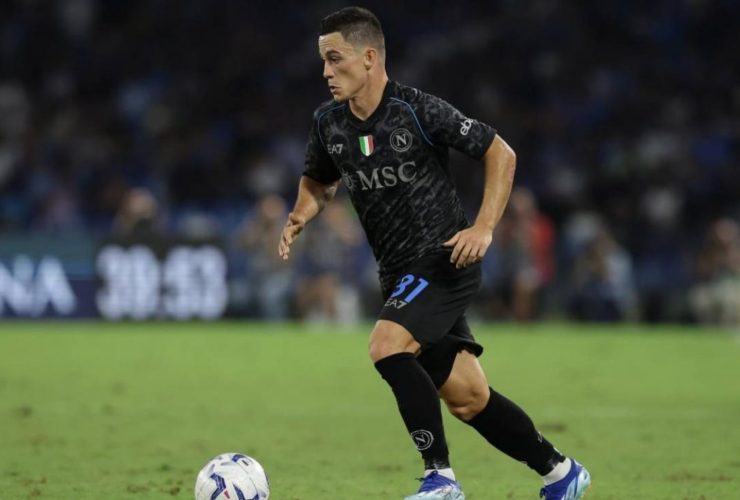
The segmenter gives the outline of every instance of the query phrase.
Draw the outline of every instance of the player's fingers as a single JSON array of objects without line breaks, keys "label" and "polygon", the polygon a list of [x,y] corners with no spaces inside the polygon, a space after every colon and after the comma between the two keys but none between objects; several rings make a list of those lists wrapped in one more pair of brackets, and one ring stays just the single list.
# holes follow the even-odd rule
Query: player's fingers
[{"label": "player's fingers", "polygon": [[281,235],[281,240],[280,245],[283,249],[284,254],[285,253],[289,252],[289,246],[293,243],[294,239],[292,235],[293,231],[292,226],[286,225]]},{"label": "player's fingers", "polygon": [[473,249],[472,250],[469,256],[468,260],[468,264],[471,265],[482,261],[482,259],[484,251],[482,247],[478,246]]},{"label": "player's fingers", "polygon": [[287,244],[289,245],[293,243],[300,232],[300,231],[297,226],[293,225],[287,227],[285,232],[286,240]]},{"label": "player's fingers", "polygon": [[470,250],[467,256],[467,264],[471,264],[475,262],[477,258],[480,247],[481,246],[477,243],[472,243],[470,246]]},{"label": "player's fingers", "polygon": [[305,224],[305,220],[304,218],[293,213],[288,214],[288,219],[289,223],[293,226],[295,226],[300,227],[299,232]]},{"label": "player's fingers", "polygon": [[455,244],[450,257],[450,262],[457,265],[458,260],[460,253],[462,250],[464,246],[464,242],[459,240],[459,237],[457,241]]},{"label": "player's fingers", "polygon": [[471,263],[476,263],[481,262],[485,253],[485,249],[483,247],[479,247],[475,252],[471,254]]},{"label": "player's fingers", "polygon": [[477,243],[471,247],[471,251],[468,258],[468,265],[472,265],[481,261],[485,252],[485,244]]},{"label": "player's fingers", "polygon": [[463,267],[467,267],[472,264],[474,263],[475,255],[475,248],[473,245],[469,245],[467,252],[464,255],[465,261],[464,259]]},{"label": "player's fingers", "polygon": [[290,245],[289,244],[287,239],[284,234],[281,238],[280,245],[280,247],[282,250],[284,252],[288,250]]},{"label": "player's fingers", "polygon": [[303,225],[294,225],[290,227],[290,235],[291,243],[297,238],[302,231],[304,227]]},{"label": "player's fingers", "polygon": [[458,232],[451,238],[442,244],[444,245],[442,246],[449,247],[456,245],[459,240],[461,232]]},{"label": "player's fingers", "polygon": [[461,242],[456,249],[459,247],[459,251],[456,259],[455,260],[455,264],[458,269],[465,266],[468,257],[470,253],[471,247],[469,242]]},{"label": "player's fingers", "polygon": [[283,238],[281,238],[281,240],[279,244],[278,252],[279,256],[285,258],[285,257],[289,251],[289,248],[285,242]]}]

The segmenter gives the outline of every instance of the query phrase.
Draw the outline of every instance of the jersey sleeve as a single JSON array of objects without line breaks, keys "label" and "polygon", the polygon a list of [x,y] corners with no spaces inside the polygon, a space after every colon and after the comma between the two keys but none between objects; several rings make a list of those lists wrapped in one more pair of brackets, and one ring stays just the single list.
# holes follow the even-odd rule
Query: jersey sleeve
[{"label": "jersey sleeve", "polygon": [[341,175],[331,159],[320,136],[319,121],[315,118],[310,131],[305,154],[305,166],[303,175],[311,178],[322,184],[331,184],[340,179]]},{"label": "jersey sleeve", "polygon": [[422,121],[422,126],[431,142],[435,145],[451,147],[475,159],[482,158],[496,135],[496,130],[487,124],[472,118],[467,117],[456,108],[442,99],[432,95],[422,93],[417,103],[417,111]]}]

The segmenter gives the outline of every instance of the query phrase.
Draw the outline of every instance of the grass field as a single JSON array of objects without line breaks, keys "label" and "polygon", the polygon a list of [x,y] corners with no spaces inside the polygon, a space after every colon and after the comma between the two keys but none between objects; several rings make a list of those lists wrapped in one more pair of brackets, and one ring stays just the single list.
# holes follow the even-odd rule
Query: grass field
[{"label": "grass field", "polygon": [[[257,457],[269,472],[274,500],[359,499],[399,499],[416,489],[420,463],[401,422],[390,393],[366,357],[367,326],[326,328],[236,323],[198,324],[5,323],[0,325],[0,498],[108,499],[190,499],[196,472],[210,457],[221,452],[242,451]],[[487,350],[481,360],[493,386],[522,405],[552,442],[587,465],[595,479],[588,499],[740,499],[740,341],[732,333],[697,329],[552,325],[514,326],[477,326],[476,334]],[[493,450],[467,426],[448,418],[447,431],[454,467],[470,500],[537,498],[540,481],[528,469]]]}]

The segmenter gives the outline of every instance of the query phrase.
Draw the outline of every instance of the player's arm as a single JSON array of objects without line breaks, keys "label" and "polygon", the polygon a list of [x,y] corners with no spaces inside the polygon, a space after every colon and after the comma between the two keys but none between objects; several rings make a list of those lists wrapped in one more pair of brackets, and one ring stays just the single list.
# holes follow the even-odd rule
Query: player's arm
[{"label": "player's arm", "polygon": [[323,184],[305,175],[300,180],[297,198],[293,211],[289,213],[287,221],[283,229],[278,250],[279,255],[283,260],[287,260],[290,252],[290,246],[302,231],[306,224],[323,210],[325,206],[334,196],[340,181],[336,181],[330,184]]},{"label": "player's arm", "polygon": [[451,262],[455,264],[457,268],[465,267],[482,259],[491,243],[493,230],[503,214],[511,192],[516,164],[516,156],[513,149],[497,134],[483,157],[485,168],[485,176],[482,202],[474,224],[470,227],[455,234],[451,239],[443,244],[448,247],[453,247]]},{"label": "player's arm", "polygon": [[297,198],[293,211],[289,213],[287,221],[283,229],[278,248],[278,254],[283,260],[287,260],[290,252],[290,247],[308,222],[321,212],[325,206],[335,195],[341,176],[329,155],[320,136],[319,118],[321,108],[314,113],[314,120],[309,135],[306,150],[305,169],[300,181]]}]

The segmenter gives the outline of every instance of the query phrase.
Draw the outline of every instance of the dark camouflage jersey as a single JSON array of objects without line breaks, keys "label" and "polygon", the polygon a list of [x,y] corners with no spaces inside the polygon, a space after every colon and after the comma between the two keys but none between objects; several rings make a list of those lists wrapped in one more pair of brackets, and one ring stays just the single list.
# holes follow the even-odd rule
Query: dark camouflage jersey
[{"label": "dark camouflage jersey", "polygon": [[469,225],[450,175],[448,147],[452,147],[475,159],[479,159],[485,154],[495,135],[495,130],[483,123],[467,117],[444,100],[389,80],[379,106],[367,120],[362,121],[352,114],[347,103],[328,102],[316,110],[307,146],[304,175],[324,184],[330,184],[341,178],[349,193],[380,268],[381,279],[392,276],[411,262],[423,255],[442,248],[442,243]]}]

